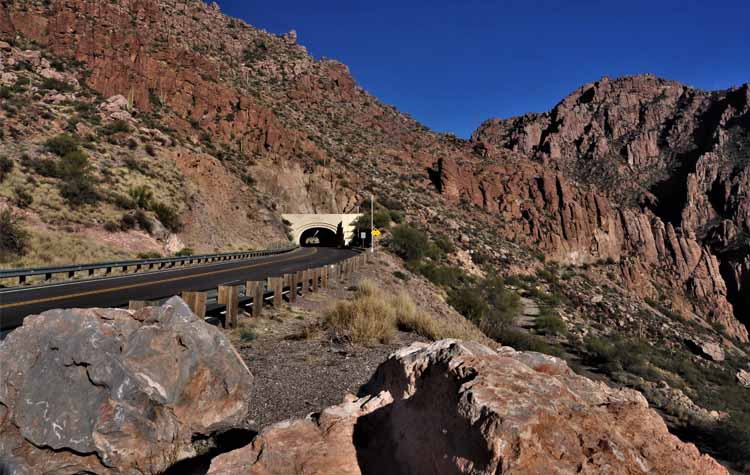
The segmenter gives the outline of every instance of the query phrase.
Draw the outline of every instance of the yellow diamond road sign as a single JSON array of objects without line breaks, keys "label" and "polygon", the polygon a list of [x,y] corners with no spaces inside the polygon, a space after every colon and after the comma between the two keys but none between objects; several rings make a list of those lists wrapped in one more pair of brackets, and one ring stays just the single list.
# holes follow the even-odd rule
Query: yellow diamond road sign
[{"label": "yellow diamond road sign", "polygon": [[371,234],[373,235],[371,236],[377,237],[381,235],[381,232],[376,228],[377,229],[373,229]]}]

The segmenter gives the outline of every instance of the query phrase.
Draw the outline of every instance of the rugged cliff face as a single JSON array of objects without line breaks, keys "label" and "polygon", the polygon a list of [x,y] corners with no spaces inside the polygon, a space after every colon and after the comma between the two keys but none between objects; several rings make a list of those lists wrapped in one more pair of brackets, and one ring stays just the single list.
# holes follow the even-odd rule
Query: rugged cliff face
[{"label": "rugged cliff face", "polygon": [[[547,209],[559,215],[560,242],[550,246],[560,252],[581,251],[581,245],[602,258],[629,256],[622,266],[624,278],[635,277],[637,287],[644,281],[639,275],[649,275],[649,268],[667,269],[668,281],[677,276],[690,296],[712,301],[720,321],[742,332],[740,327],[729,322],[732,313],[745,324],[750,294],[748,286],[748,217],[748,177],[750,161],[750,90],[747,85],[727,91],[711,92],[696,90],[675,82],[644,75],[611,80],[607,78],[584,86],[566,98],[550,112],[504,120],[493,119],[484,123],[473,135],[472,140],[487,151],[489,157],[500,158],[508,149],[530,157],[556,172],[557,176],[544,178],[541,183]],[[558,176],[562,175],[588,191],[573,197]],[[612,214],[611,202],[622,203],[621,208]]]}]

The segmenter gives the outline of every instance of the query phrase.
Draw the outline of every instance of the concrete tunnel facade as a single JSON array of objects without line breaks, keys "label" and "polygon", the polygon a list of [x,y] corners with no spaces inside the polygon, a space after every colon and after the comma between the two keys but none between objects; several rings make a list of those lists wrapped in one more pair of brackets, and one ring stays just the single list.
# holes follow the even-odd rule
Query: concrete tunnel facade
[{"label": "concrete tunnel facade", "polygon": [[[282,214],[282,219],[289,223],[290,230],[293,240],[301,246],[310,245],[334,245],[338,235],[340,226],[343,236],[343,245],[349,245],[355,236],[356,228],[355,223],[362,214],[351,213],[347,214]],[[317,244],[314,240],[318,240]]]}]

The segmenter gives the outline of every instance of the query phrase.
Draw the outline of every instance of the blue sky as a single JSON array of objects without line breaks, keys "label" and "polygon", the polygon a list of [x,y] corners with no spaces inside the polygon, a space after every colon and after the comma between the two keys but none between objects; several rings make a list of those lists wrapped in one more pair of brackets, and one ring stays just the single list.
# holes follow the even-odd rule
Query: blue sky
[{"label": "blue sky", "polygon": [[467,137],[485,119],[549,110],[566,95],[585,83],[607,75],[611,77],[648,72],[704,89],[719,89],[750,82],[750,1],[649,0],[606,1],[560,0],[520,1],[441,0],[421,1],[293,0],[285,1],[219,0],[223,12],[243,19],[252,25],[279,34],[295,28],[299,40],[313,56],[337,59],[348,65],[356,81],[375,96],[409,114],[431,128]]}]

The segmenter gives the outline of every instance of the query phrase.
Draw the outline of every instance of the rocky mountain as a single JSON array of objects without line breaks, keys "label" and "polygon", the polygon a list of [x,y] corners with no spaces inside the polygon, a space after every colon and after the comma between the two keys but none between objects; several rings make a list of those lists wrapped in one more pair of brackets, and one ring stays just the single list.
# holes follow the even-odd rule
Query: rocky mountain
[{"label": "rocky mountain", "polygon": [[695,296],[701,298],[712,293],[722,309],[718,313],[730,311],[718,295],[726,296],[736,316],[744,325],[750,308],[748,237],[750,226],[748,175],[750,168],[750,91],[749,85],[725,91],[701,91],[675,82],[644,75],[613,80],[608,78],[583,86],[546,114],[532,114],[507,120],[489,119],[474,132],[472,140],[493,150],[514,150],[550,167],[589,190],[625,206],[615,225],[626,229],[632,243],[642,249],[635,251],[647,262],[668,261]]}]

